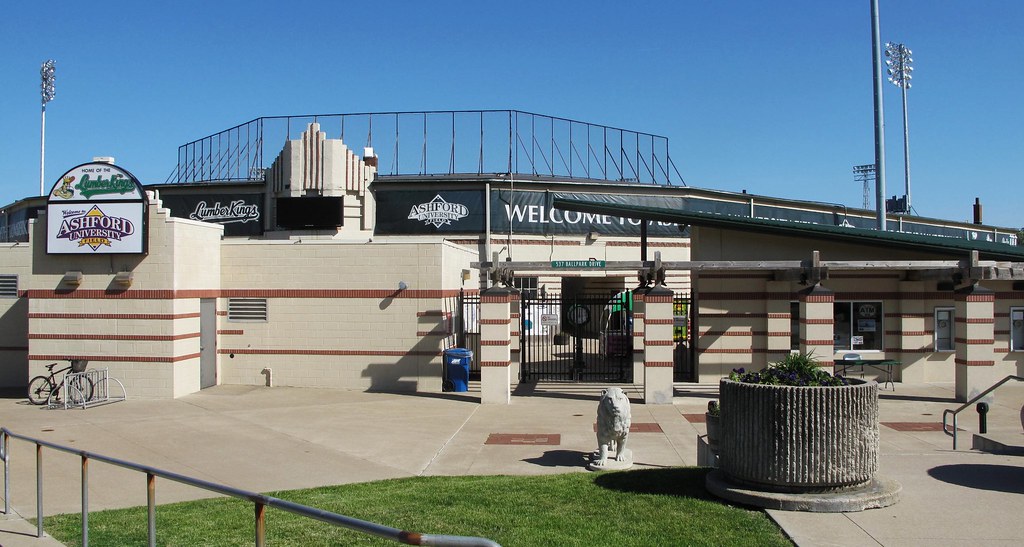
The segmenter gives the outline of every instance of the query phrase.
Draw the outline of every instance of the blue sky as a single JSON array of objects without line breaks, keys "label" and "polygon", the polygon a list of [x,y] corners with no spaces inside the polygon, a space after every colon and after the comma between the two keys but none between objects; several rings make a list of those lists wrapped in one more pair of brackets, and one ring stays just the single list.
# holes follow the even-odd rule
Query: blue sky
[{"label": "blue sky", "polygon": [[[862,206],[862,187],[852,179],[851,167],[874,161],[869,1],[686,0],[635,2],[452,2],[260,2],[174,1],[88,2],[7,0],[0,42],[0,158],[7,172],[0,180],[0,204],[39,193],[39,66],[47,57],[57,60],[57,98],[47,106],[46,187],[67,169],[101,154],[111,156],[146,183],[163,182],[175,168],[179,145],[263,115],[452,109],[517,109],[668,136],[673,160],[690,186]],[[914,210],[923,216],[970,221],[975,196],[983,201],[986,224],[1021,228],[1024,161],[1024,1],[880,0],[882,41],[905,42],[914,52],[914,87],[908,92]],[[888,195],[903,194],[902,118],[899,88],[884,82]]]}]

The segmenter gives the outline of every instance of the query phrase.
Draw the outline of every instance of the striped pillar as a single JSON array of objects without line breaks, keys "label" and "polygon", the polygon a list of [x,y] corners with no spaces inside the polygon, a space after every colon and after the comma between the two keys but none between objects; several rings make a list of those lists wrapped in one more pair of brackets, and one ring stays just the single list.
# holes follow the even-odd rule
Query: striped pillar
[{"label": "striped pillar", "polygon": [[656,286],[647,290],[644,295],[644,404],[672,404],[674,395],[673,379],[674,363],[673,318],[673,292],[662,286]]},{"label": "striped pillar", "polygon": [[481,292],[480,329],[480,354],[479,359],[481,374],[481,402],[485,404],[509,404],[511,396],[511,341],[512,323],[510,305],[513,300],[518,301],[517,295],[512,289],[493,287]]},{"label": "striped pillar", "polygon": [[[766,330],[764,346],[766,353],[765,359],[768,363],[780,361],[791,351],[791,314],[790,307],[791,285],[790,281],[767,281],[766,286],[767,298],[765,302],[766,316],[765,324]],[[759,346],[756,335],[752,347],[756,354]]]},{"label": "striped pillar", "polygon": [[820,366],[832,368],[834,364],[833,358],[834,352],[834,311],[833,307],[835,296],[831,290],[818,284],[798,292],[800,317],[800,352],[812,355],[818,361]]},{"label": "striped pillar", "polygon": [[645,369],[645,349],[644,345],[645,327],[646,304],[644,300],[644,295],[647,289],[641,288],[634,291],[633,298],[633,384],[643,384],[645,381],[644,375]]},{"label": "striped pillar", "polygon": [[954,295],[955,305],[955,391],[957,401],[965,402],[994,383],[993,368],[995,364],[994,347],[994,307],[995,295],[993,290],[974,284],[957,290]]},{"label": "striped pillar", "polygon": [[520,293],[516,291],[512,291],[509,298],[509,311],[511,320],[510,355],[510,367],[509,372],[510,380],[513,384],[517,384],[520,377],[521,369],[521,352],[522,334],[520,331],[522,322],[521,319],[521,306]]}]

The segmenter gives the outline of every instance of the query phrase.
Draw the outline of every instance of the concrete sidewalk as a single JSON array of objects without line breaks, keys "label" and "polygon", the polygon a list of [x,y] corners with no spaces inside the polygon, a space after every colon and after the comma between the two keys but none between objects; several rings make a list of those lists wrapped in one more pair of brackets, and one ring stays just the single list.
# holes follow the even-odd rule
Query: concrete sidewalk
[{"label": "concrete sidewalk", "polygon": [[[478,405],[478,393],[406,395],[313,389],[221,386],[175,400],[149,401],[133,400],[82,410],[50,410],[29,405],[23,398],[0,399],[0,423],[14,432],[243,489],[262,492],[421,475],[538,474],[584,472],[585,457],[596,447],[594,425],[599,384],[543,384],[520,387],[510,406]],[[945,408],[955,408],[952,385],[896,385],[896,391],[881,391],[881,474],[902,483],[901,502],[892,507],[847,514],[768,512],[799,545],[933,545],[1018,544],[1024,533],[1024,458],[971,451],[971,434],[978,426],[973,409],[961,414],[960,451],[952,452],[952,439],[936,428]],[[717,397],[717,386],[678,384],[675,405],[642,405],[638,389],[630,387],[634,426],[640,429],[629,436],[637,468],[697,465],[697,436],[705,432],[700,420],[708,400]],[[35,447],[22,441],[11,441],[11,501],[16,514],[0,517],[0,546],[57,545],[51,538],[35,539],[35,527],[18,516],[35,517]],[[44,453],[44,511],[46,515],[81,511],[80,458],[46,449]],[[91,510],[143,505],[146,501],[145,475],[99,463],[89,468]],[[999,391],[989,416],[989,430],[1009,444],[1024,445],[1019,416],[1024,387],[1009,384]],[[173,482],[157,480],[158,504],[212,496],[207,492]]]}]

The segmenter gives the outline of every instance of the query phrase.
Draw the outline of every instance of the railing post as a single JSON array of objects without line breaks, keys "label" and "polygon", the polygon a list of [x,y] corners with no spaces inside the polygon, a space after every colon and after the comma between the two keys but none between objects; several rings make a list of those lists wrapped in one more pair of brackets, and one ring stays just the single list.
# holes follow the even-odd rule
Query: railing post
[{"label": "railing post", "polygon": [[37,538],[43,537],[43,492],[42,487],[43,483],[42,474],[43,476],[42,463],[42,445],[36,442],[36,450],[37,478],[36,482],[37,494]]},{"label": "railing post", "polygon": [[81,458],[81,479],[82,519],[81,530],[83,547],[88,547],[88,517],[89,513],[88,506],[88,458],[84,453]]},{"label": "railing post", "polygon": [[3,457],[4,467],[4,494],[5,506],[4,515],[10,515],[10,468],[9,464],[10,452],[10,439],[5,430],[0,437],[0,446]]},{"label": "railing post", "polygon": [[147,494],[148,546],[155,547],[156,543],[155,501],[155,475],[151,473],[147,473]]},{"label": "railing post", "polygon": [[265,543],[265,505],[260,502],[255,502],[255,543],[256,547],[264,547]]}]

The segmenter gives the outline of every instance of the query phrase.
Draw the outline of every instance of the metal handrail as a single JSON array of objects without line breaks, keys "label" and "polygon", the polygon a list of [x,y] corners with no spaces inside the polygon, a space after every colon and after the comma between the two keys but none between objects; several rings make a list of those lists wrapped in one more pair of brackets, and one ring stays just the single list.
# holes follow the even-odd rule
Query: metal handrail
[{"label": "metal handrail", "polygon": [[498,543],[485,538],[466,536],[423,534],[374,523],[269,496],[195,478],[164,470],[69,447],[11,432],[4,426],[0,430],[0,458],[4,463],[4,485],[5,515],[11,514],[10,493],[10,454],[9,445],[12,438],[34,443],[36,447],[37,537],[43,537],[42,451],[43,447],[81,456],[82,462],[82,546],[88,547],[88,466],[90,460],[96,460],[113,465],[145,473],[147,477],[148,523],[148,545],[156,546],[155,501],[155,478],[159,477],[254,503],[255,511],[254,525],[256,547],[265,546],[265,507],[272,507],[305,517],[399,542],[407,545],[500,547]]},{"label": "metal handrail", "polygon": [[[950,409],[943,410],[943,431],[948,435],[953,437],[953,450],[957,450],[957,434],[958,428],[957,415],[963,410],[967,408],[998,388],[1010,380],[1024,381],[1024,377],[1013,375],[1009,375],[1004,378],[989,388],[954,410]],[[947,416],[952,414],[952,432],[947,427]]]}]

